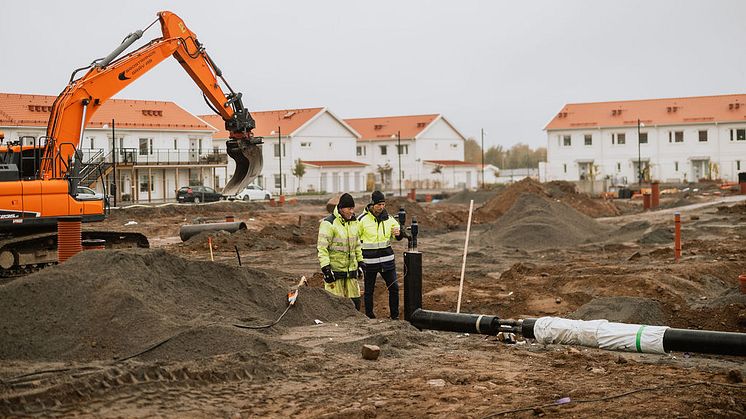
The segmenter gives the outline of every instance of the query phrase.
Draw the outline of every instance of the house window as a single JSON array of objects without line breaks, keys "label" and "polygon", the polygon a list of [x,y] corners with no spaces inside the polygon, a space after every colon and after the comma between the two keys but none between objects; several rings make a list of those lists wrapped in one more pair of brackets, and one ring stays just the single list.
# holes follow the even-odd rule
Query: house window
[{"label": "house window", "polygon": [[408,153],[408,145],[397,145],[397,151],[399,155],[407,155]]},{"label": "house window", "polygon": [[563,146],[568,147],[572,146],[571,145],[571,137],[570,135],[567,135],[563,136]]},{"label": "house window", "polygon": [[742,161],[738,160],[736,162],[736,170],[741,170],[741,162]]},{"label": "house window", "polygon": [[648,133],[644,132],[641,132],[639,135],[639,143],[642,144],[647,144],[648,142]]},{"label": "house window", "polygon": [[626,134],[624,133],[617,133],[616,135],[616,139],[617,145],[622,145],[626,144]]},{"label": "house window", "polygon": [[95,144],[94,140],[95,142],[95,137],[90,137],[89,139],[90,143],[90,147],[88,148],[93,149],[94,149]]},{"label": "house window", "polygon": [[310,148],[311,146],[311,142],[301,142],[300,144],[301,148]]},{"label": "house window", "polygon": [[274,186],[277,190],[278,189],[282,187],[281,182],[281,177],[279,174],[275,174],[274,177]]},{"label": "house window", "polygon": [[584,136],[584,144],[587,146],[592,146],[592,135],[588,134],[587,134],[585,135]]},{"label": "house window", "polygon": [[173,141],[173,149],[176,150],[178,149],[178,142],[176,138],[174,138]]},{"label": "house window", "polygon": [[563,172],[566,173],[567,173],[567,164],[563,164]]},{"label": "house window", "polygon": [[454,149],[458,147],[458,144],[454,143],[449,145],[451,146],[450,147]]},{"label": "house window", "polygon": [[140,138],[139,141],[139,155],[148,155],[149,147],[149,143],[150,145],[149,139],[145,138]]},{"label": "house window", "polygon": [[139,191],[142,192],[148,192],[149,187],[151,192],[154,191],[154,185],[153,178],[151,175],[150,180],[148,175],[141,175],[140,178],[140,186]]},{"label": "house window", "polygon": [[387,155],[387,147],[386,145],[382,145],[381,147],[380,145],[380,154],[383,155]]},{"label": "house window", "polygon": [[706,130],[699,130],[698,133],[699,142],[707,142],[708,140],[708,131]]},{"label": "house window", "polygon": [[618,161],[616,165],[617,171],[617,172],[621,172],[621,163],[619,162]]},{"label": "house window", "polygon": [[746,141],[746,129],[737,129],[736,132],[736,141]]},{"label": "house window", "polygon": [[359,156],[366,156],[367,153],[366,146],[357,146],[356,149],[356,155]]},{"label": "house window", "polygon": [[677,162],[674,162],[674,167],[676,172],[680,171],[679,170],[679,162],[675,161]]},{"label": "house window", "polygon": [[[280,145],[278,144],[274,144],[274,157],[280,157]],[[282,157],[285,157],[286,155],[286,144],[283,143],[282,146]]]},{"label": "house window", "polygon": [[683,143],[684,139],[683,135],[683,131],[669,131],[669,143],[673,142],[678,143]]}]

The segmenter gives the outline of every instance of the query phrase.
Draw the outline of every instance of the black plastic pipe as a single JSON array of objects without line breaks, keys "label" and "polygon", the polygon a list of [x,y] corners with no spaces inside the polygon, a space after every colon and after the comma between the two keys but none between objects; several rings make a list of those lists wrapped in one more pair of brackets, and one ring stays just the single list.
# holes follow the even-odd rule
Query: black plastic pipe
[{"label": "black plastic pipe", "polygon": [[412,314],[410,323],[420,329],[438,330],[462,333],[471,333],[491,335],[496,335],[500,330],[499,318],[495,316],[469,314],[465,314],[417,309]]},{"label": "black plastic pipe", "polygon": [[422,254],[419,252],[404,252],[404,275],[403,279],[404,305],[404,319],[411,322],[413,313],[422,307]]},{"label": "black plastic pipe", "polygon": [[243,222],[237,221],[239,222],[230,222],[212,223],[204,224],[182,225],[180,229],[180,237],[182,241],[186,241],[193,236],[205,231],[210,232],[223,230],[229,233],[233,233],[239,230],[243,230],[247,228],[246,224]]},{"label": "black plastic pipe", "polygon": [[663,346],[665,351],[691,352],[715,354],[746,356],[746,333],[739,333],[715,331],[698,330],[678,329],[670,328],[665,330],[663,340]]}]

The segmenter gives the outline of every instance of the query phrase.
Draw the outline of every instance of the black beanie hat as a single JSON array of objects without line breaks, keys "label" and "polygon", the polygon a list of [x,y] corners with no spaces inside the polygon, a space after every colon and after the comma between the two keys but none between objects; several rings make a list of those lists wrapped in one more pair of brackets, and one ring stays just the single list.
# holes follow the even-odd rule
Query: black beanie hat
[{"label": "black beanie hat", "polygon": [[374,191],[371,196],[372,202],[373,204],[377,204],[383,202],[385,202],[385,197],[383,193],[379,191]]},{"label": "black beanie hat", "polygon": [[348,193],[344,193],[340,198],[337,207],[341,209],[342,208],[354,208],[355,206],[354,200],[352,196]]}]

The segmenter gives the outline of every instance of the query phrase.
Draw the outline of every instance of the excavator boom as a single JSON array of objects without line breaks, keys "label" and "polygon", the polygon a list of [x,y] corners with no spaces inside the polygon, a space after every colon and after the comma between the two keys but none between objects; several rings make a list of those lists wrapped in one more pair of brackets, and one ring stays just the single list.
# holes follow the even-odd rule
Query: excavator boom
[{"label": "excavator boom", "polygon": [[[76,80],[74,72],[69,84],[56,100],[53,106],[47,129],[47,146],[41,164],[40,179],[74,179],[76,174],[73,162],[75,150],[80,142],[84,128],[98,109],[110,98],[170,56],[175,57],[204,95],[213,110],[223,118],[230,137],[226,145],[228,155],[236,161],[236,170],[224,189],[223,194],[235,194],[253,180],[260,172],[263,164],[261,151],[258,146],[263,139],[253,137],[254,120],[242,102],[242,94],[233,91],[223,77],[222,72],[215,64],[195,34],[188,29],[182,19],[167,10],[157,13],[163,35],[137,50],[117,59],[122,52],[142,36],[142,31],[133,32],[107,57],[94,63],[87,73]],[[221,88],[218,77],[228,89],[228,94]]]}]

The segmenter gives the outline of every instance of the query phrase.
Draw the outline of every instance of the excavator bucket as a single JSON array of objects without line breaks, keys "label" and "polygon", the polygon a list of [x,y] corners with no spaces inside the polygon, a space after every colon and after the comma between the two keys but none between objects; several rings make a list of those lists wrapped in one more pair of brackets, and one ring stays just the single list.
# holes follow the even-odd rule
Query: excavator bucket
[{"label": "excavator bucket", "polygon": [[241,191],[259,175],[263,166],[262,150],[258,145],[249,143],[248,141],[236,139],[226,141],[227,153],[235,162],[235,172],[223,190],[223,195],[234,195]]}]

